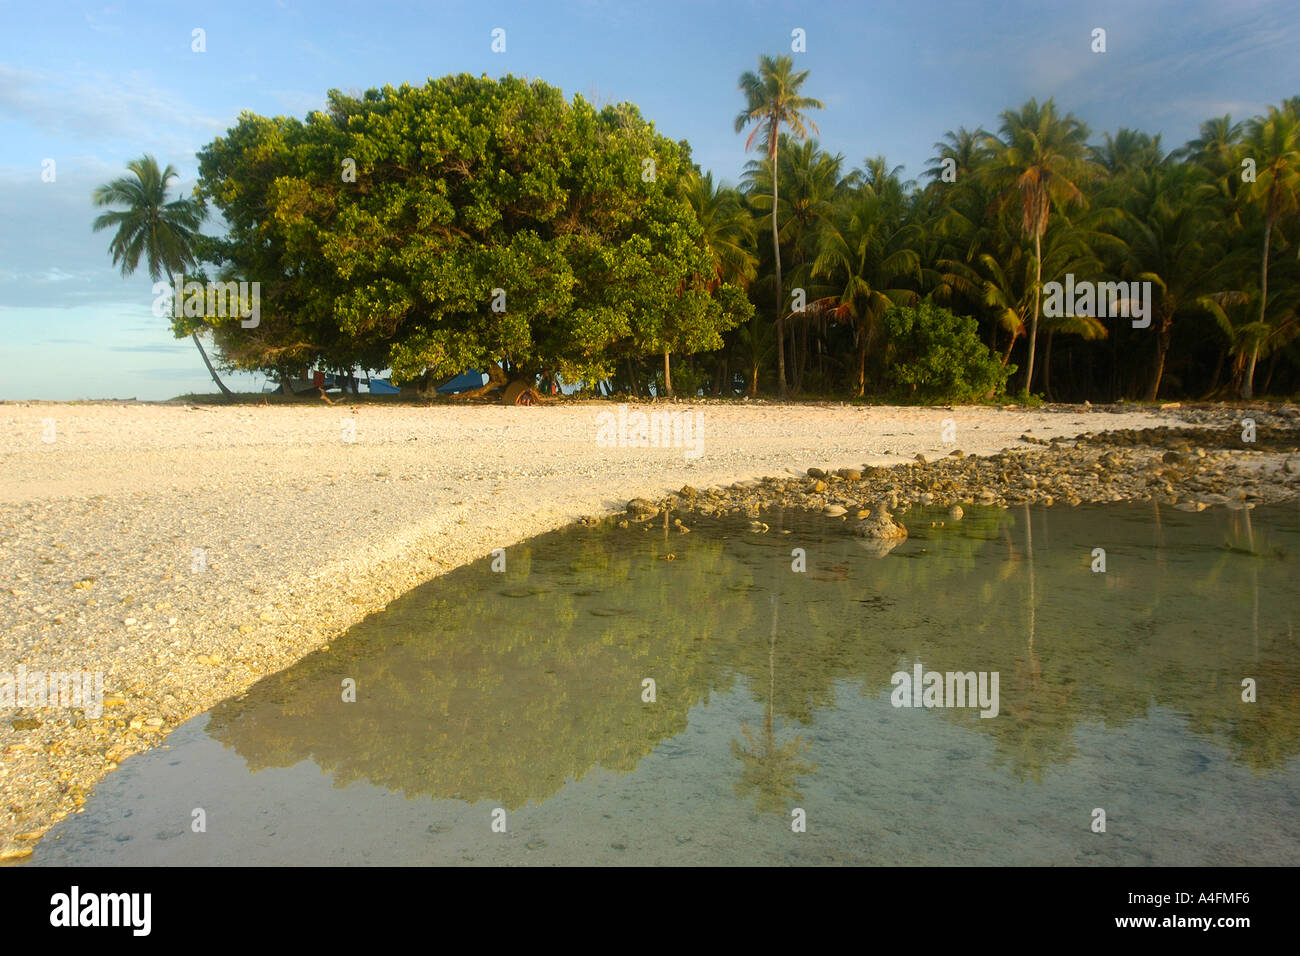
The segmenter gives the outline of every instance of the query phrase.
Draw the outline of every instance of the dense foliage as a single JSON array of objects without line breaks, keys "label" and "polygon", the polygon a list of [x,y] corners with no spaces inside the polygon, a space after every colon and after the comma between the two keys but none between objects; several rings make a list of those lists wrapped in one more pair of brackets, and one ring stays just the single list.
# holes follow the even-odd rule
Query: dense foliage
[{"label": "dense foliage", "polygon": [[[810,137],[820,102],[802,93],[810,78],[786,57],[765,57],[742,81],[743,107],[735,123],[758,153],[733,189],[694,168],[687,145],[666,140],[628,104],[598,110],[539,82],[459,76],[352,97],[333,92],[328,110],[300,120],[249,115],[201,152],[200,198],[221,208],[230,235],[200,242],[200,254],[223,277],[262,281],[262,322],[255,330],[207,318],[228,366],[255,369],[391,367],[398,378],[447,377],[467,367],[546,374],[632,394],[685,392],[815,395],[968,400],[1008,390],[1078,401],[1293,393],[1300,387],[1300,96],[1243,123],[1226,116],[1205,122],[1197,139],[1169,152],[1156,136],[1126,129],[1097,138],[1051,100],[1002,112],[995,135],[980,128],[946,132],[919,187],[879,155],[852,169]],[[1150,290],[1147,324],[1096,312],[1049,309],[1052,283],[1135,283]],[[194,319],[177,319],[177,332],[193,332]]]},{"label": "dense foliage", "polygon": [[229,238],[213,243],[205,255],[226,272],[262,281],[262,319],[254,331],[229,321],[217,329],[224,356],[235,366],[271,370],[318,364],[341,369],[390,367],[398,379],[453,376],[467,367],[507,369],[518,374],[555,373],[570,381],[603,379],[620,357],[721,348],[721,333],[752,313],[740,290],[716,280],[715,262],[688,195],[695,175],[686,146],[661,137],[629,104],[597,110],[579,97],[569,104],[555,88],[510,77],[497,81],[463,75],[351,97],[332,91],[328,111],[297,120],[249,115],[200,153],[200,194],[220,207],[230,228]]},{"label": "dense foliage", "polygon": [[973,317],[956,315],[948,310],[924,301],[919,307],[893,307],[884,313],[883,324],[887,346],[884,364],[886,384],[901,398],[929,401],[974,401],[1001,391],[1014,368],[1005,368],[979,339],[977,322]]}]

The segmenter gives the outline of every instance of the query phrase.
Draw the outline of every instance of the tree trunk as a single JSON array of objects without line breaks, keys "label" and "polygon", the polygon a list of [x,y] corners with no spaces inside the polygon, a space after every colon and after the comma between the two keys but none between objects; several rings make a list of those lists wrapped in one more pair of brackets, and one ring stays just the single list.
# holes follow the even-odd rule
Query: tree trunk
[{"label": "tree trunk", "polygon": [[857,356],[857,374],[856,397],[861,398],[865,396],[865,360],[867,352],[868,338],[865,330],[859,328]]},{"label": "tree trunk", "polygon": [[191,337],[199,351],[205,365],[209,373],[222,394],[226,397],[233,397],[233,393],[222,382],[210,361],[206,352],[196,332],[192,332]]},{"label": "tree trunk", "polygon": [[1221,349],[1220,353],[1207,395],[1211,395],[1217,391],[1220,385],[1224,363],[1228,352],[1228,346],[1224,345]]},{"label": "tree trunk", "polygon": [[1257,362],[1259,350],[1258,341],[1252,347],[1242,380],[1240,392],[1241,399],[1249,401],[1253,399],[1253,379]]},{"label": "tree trunk", "polygon": [[771,220],[775,270],[776,312],[775,330],[776,334],[778,369],[778,392],[780,398],[785,399],[788,395],[788,390],[785,371],[784,336],[784,326],[783,319],[784,303],[778,227],[778,151],[779,125],[774,123],[772,127],[770,152],[773,181],[773,206]]},{"label": "tree trunk", "polygon": [[[214,382],[225,397],[230,398],[234,395],[223,383],[212,365],[196,331],[191,333],[192,340],[198,349],[205,365]],[[167,273],[169,286],[174,289],[175,284],[173,275],[168,268]]]},{"label": "tree trunk", "polygon": [[1165,317],[1162,322],[1156,337],[1156,350],[1151,381],[1146,396],[1146,401],[1153,402],[1157,400],[1159,388],[1161,383],[1167,354],[1171,338],[1171,318]]},{"label": "tree trunk", "polygon": [[1014,331],[1012,331],[1008,345],[1002,356],[1001,363],[1002,367],[1006,367],[1008,363],[1016,341],[1018,337]]},{"label": "tree trunk", "polygon": [[1033,380],[1036,339],[1040,307],[1041,281],[1041,233],[1035,231],[1035,273],[1034,310],[1032,315],[1028,347],[1028,356],[1024,390],[1027,396],[1031,390]]},{"label": "tree trunk", "polygon": [[[1265,322],[1268,288],[1268,261],[1274,216],[1270,215],[1266,218],[1266,225],[1263,244],[1261,267],[1261,281],[1260,304],[1258,320],[1262,328]],[[1259,344],[1257,339],[1252,348],[1245,375],[1242,382],[1241,393],[1242,400],[1251,400],[1253,396],[1253,378],[1259,350]]]},{"label": "tree trunk", "polygon": [[665,392],[665,397],[671,399],[675,398],[673,391],[671,379],[670,360],[670,355],[669,351],[666,347],[663,351]]},{"label": "tree trunk", "polygon": [[1269,394],[1271,384],[1281,351],[1280,349],[1275,349],[1270,358],[1264,383],[1260,391],[1265,395]]}]

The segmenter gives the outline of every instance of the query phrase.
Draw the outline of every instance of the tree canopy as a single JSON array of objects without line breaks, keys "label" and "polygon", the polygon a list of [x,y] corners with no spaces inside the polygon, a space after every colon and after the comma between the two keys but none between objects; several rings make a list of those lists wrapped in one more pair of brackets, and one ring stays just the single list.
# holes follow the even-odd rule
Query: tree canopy
[{"label": "tree canopy", "polygon": [[409,381],[424,373],[446,378],[470,367],[562,375],[567,381],[605,379],[621,357],[663,351],[690,352],[722,348],[722,333],[750,315],[750,307],[738,287],[716,281],[717,262],[690,200],[696,175],[687,145],[662,136],[629,104],[598,108],[542,82],[461,75],[353,95],[330,91],[328,110],[297,119],[243,114],[235,127],[200,151],[200,195],[220,208],[230,228],[228,237],[210,242],[204,257],[230,275],[262,282],[262,317],[258,329],[216,324],[224,355],[238,368],[274,370],[314,363],[337,368],[391,368],[396,378]]}]

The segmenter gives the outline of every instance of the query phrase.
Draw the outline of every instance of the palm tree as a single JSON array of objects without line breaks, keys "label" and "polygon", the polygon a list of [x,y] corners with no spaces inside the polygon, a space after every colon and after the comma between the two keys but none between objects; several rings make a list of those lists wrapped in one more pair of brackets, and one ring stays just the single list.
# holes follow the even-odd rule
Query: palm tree
[{"label": "palm tree", "polygon": [[[1267,116],[1253,119],[1248,123],[1245,144],[1246,154],[1256,160],[1256,181],[1245,186],[1247,198],[1260,208],[1264,216],[1264,229],[1260,273],[1260,287],[1257,322],[1264,327],[1268,300],[1269,256],[1272,233],[1279,216],[1295,213],[1300,206],[1300,114],[1289,108],[1270,107]],[[1253,377],[1259,353],[1260,339],[1256,337],[1250,352],[1241,390],[1241,397],[1249,401],[1253,396]]]},{"label": "palm tree", "polygon": [[1300,337],[1300,286],[1293,282],[1272,296],[1262,319],[1251,319],[1259,314],[1260,292],[1256,290],[1248,292],[1238,290],[1213,293],[1197,298],[1196,305],[1208,312],[1221,328],[1229,342],[1229,349],[1236,361],[1234,378],[1241,378],[1240,392],[1244,396],[1247,391],[1257,358],[1280,352]]},{"label": "palm tree", "polygon": [[1121,128],[1113,138],[1109,133],[1104,133],[1104,145],[1090,147],[1089,152],[1093,160],[1112,177],[1136,170],[1148,169],[1163,162],[1164,156],[1159,133],[1154,136],[1128,128]]},{"label": "palm tree", "polygon": [[[825,108],[821,101],[798,94],[810,71],[793,72],[793,59],[789,56],[775,57],[763,55],[760,59],[758,74],[748,70],[741,76],[739,88],[746,96],[746,107],[735,119],[735,132],[740,133],[748,125],[755,124],[746,144],[746,149],[752,148],[755,138],[761,136],[772,170],[778,171],[778,147],[782,124],[798,139],[806,138],[808,126],[818,133],[816,125],[803,114],[807,110]],[[783,328],[784,307],[777,216],[778,210],[778,172],[772,176],[772,204],[771,225],[775,268],[776,308],[776,329],[779,395],[783,398],[788,394],[785,372]]]},{"label": "palm tree", "polygon": [[925,172],[935,182],[942,182],[945,170],[951,168],[955,176],[954,183],[966,183],[969,178],[987,159],[987,143],[990,135],[981,127],[972,131],[961,125],[956,131],[948,130],[943,139],[934,144],[937,153],[927,166]]},{"label": "palm tree", "polygon": [[720,184],[715,185],[712,172],[692,176],[686,187],[686,197],[693,209],[704,233],[704,238],[713,260],[716,283],[729,283],[744,286],[755,278],[757,262],[752,250],[755,238],[753,220],[746,211],[738,193],[733,189]]},{"label": "palm tree", "polygon": [[[791,254],[789,260],[782,255],[782,275],[794,287],[804,289],[809,302],[816,300],[822,292],[814,289],[810,266],[816,255],[817,233],[820,223],[832,215],[835,203],[844,193],[843,156],[826,153],[813,138],[793,146],[786,136],[778,163],[781,187],[779,191],[778,230],[780,246]],[[810,325],[821,323],[822,312],[806,307],[797,318],[793,314],[782,317],[790,336],[790,349],[793,366],[791,387],[795,393],[801,392],[809,355],[808,338]],[[766,159],[747,163],[744,180],[753,207],[761,213],[771,202],[771,164]]]},{"label": "palm tree", "polygon": [[819,252],[813,266],[813,273],[831,277],[838,289],[839,314],[853,320],[857,335],[856,396],[861,398],[865,392],[865,359],[885,311],[892,305],[914,305],[919,297],[915,288],[908,288],[908,279],[914,287],[920,283],[921,260],[914,247],[918,238],[915,228],[902,225],[890,214],[887,201],[870,185],[864,185],[852,201],[840,204],[834,216],[825,222],[820,232]]},{"label": "palm tree", "polygon": [[[198,230],[206,214],[203,206],[193,199],[181,198],[168,202],[168,184],[180,174],[170,164],[161,171],[154,156],[146,154],[126,164],[131,174],[95,188],[92,199],[96,207],[123,206],[127,208],[100,214],[92,224],[95,232],[108,228],[118,229],[109,246],[114,265],[120,265],[123,277],[134,274],[143,256],[151,278],[157,281],[165,274],[170,285],[176,272],[196,262],[193,249],[199,235]],[[224,396],[233,395],[216,373],[195,330],[190,334],[212,378]]]},{"label": "palm tree", "polygon": [[[978,253],[970,263],[958,260],[938,260],[942,281],[939,299],[956,292],[984,307],[991,319],[995,337],[998,327],[1009,333],[1009,341],[1002,351],[1001,364],[1006,367],[1016,343],[1031,324],[1038,286],[1044,276],[1050,281],[1062,279],[1068,272],[1081,276],[1099,275],[1101,266],[1088,241],[1094,234],[1070,223],[1062,217],[1054,222],[1044,235],[1039,257],[1030,257],[1004,221],[1002,230],[992,236],[988,247],[993,251]],[[1063,316],[1045,321],[1049,333],[1075,334],[1088,341],[1106,337],[1106,327],[1094,316]],[[995,338],[989,347],[997,347]]]},{"label": "palm tree", "polygon": [[1229,114],[1206,121],[1200,125],[1199,136],[1171,154],[1173,158],[1185,158],[1206,171],[1221,194],[1229,198],[1235,197],[1240,178],[1237,174],[1239,168],[1238,157],[1243,130],[1242,124],[1232,122]]},{"label": "palm tree", "polygon": [[1176,313],[1212,289],[1211,280],[1215,264],[1221,260],[1222,250],[1214,238],[1219,192],[1196,167],[1185,164],[1163,164],[1132,176],[1133,193],[1124,211],[1125,268],[1136,281],[1150,281],[1156,293],[1154,307],[1155,355],[1145,400],[1155,402],[1162,379]]},{"label": "palm tree", "polygon": [[1041,240],[1047,228],[1053,205],[1060,207],[1073,203],[1084,204],[1084,196],[1075,180],[1089,174],[1090,169],[1085,159],[1087,128],[1070,113],[1061,118],[1051,98],[1040,106],[1034,98],[1019,109],[1001,113],[1000,137],[988,143],[996,156],[987,169],[990,182],[999,190],[998,204],[1005,204],[1018,194],[1020,200],[1022,232],[1034,239],[1035,273],[1034,303],[1030,324],[1027,369],[1024,390],[1027,395],[1032,385],[1041,299]]}]

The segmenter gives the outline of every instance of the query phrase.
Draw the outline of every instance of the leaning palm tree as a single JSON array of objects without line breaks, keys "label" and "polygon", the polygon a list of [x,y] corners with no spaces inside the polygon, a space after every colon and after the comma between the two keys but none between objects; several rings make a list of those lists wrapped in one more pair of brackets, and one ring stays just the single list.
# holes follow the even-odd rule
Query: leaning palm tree
[{"label": "leaning palm tree", "polygon": [[[1272,233],[1279,217],[1286,214],[1294,214],[1300,207],[1300,117],[1291,109],[1270,107],[1267,116],[1255,118],[1248,123],[1245,142],[1245,154],[1256,161],[1256,181],[1245,186],[1247,197],[1264,215],[1264,228],[1260,272],[1260,293],[1258,299],[1258,326],[1266,327],[1265,313],[1268,302],[1269,256]],[[1260,338],[1255,338],[1250,352],[1242,384],[1241,397],[1249,401],[1253,396],[1254,371],[1259,355]]]},{"label": "leaning palm tree", "polygon": [[[806,138],[808,126],[818,133],[816,125],[804,115],[807,110],[824,108],[821,101],[798,94],[810,71],[793,72],[793,59],[788,56],[776,57],[761,55],[759,73],[748,71],[741,75],[739,89],[745,93],[746,107],[735,119],[735,130],[738,134],[748,125],[755,124],[746,144],[746,149],[752,148],[755,138],[761,136],[772,170],[779,170],[777,159],[779,141],[783,124],[798,139]],[[771,222],[775,269],[776,313],[776,330],[779,394],[784,398],[788,392],[785,372],[783,326],[784,308],[778,226],[778,173],[772,176],[772,209]]]},{"label": "leaning palm tree", "polygon": [[[95,232],[114,227],[117,231],[109,245],[114,265],[120,265],[122,276],[134,274],[143,257],[151,278],[157,281],[165,274],[170,285],[176,272],[195,263],[194,245],[199,236],[198,229],[205,216],[204,206],[192,199],[182,198],[168,201],[168,184],[180,174],[170,164],[161,171],[154,156],[146,154],[126,164],[131,174],[95,188],[92,200],[97,207],[127,207],[101,214],[92,223]],[[215,372],[196,331],[190,334],[213,380],[224,395],[233,395]]]},{"label": "leaning palm tree", "polygon": [[1030,317],[1027,369],[1023,391],[1027,394],[1032,386],[1041,297],[1041,242],[1048,225],[1053,205],[1063,207],[1073,203],[1084,204],[1084,195],[1075,181],[1092,172],[1086,160],[1087,128],[1070,113],[1062,117],[1051,99],[1040,106],[1034,98],[1017,110],[1008,110],[1001,114],[1000,136],[989,143],[995,157],[986,170],[990,182],[998,191],[998,204],[1005,204],[1019,195],[1022,233],[1033,238],[1036,268],[1033,310]]}]

